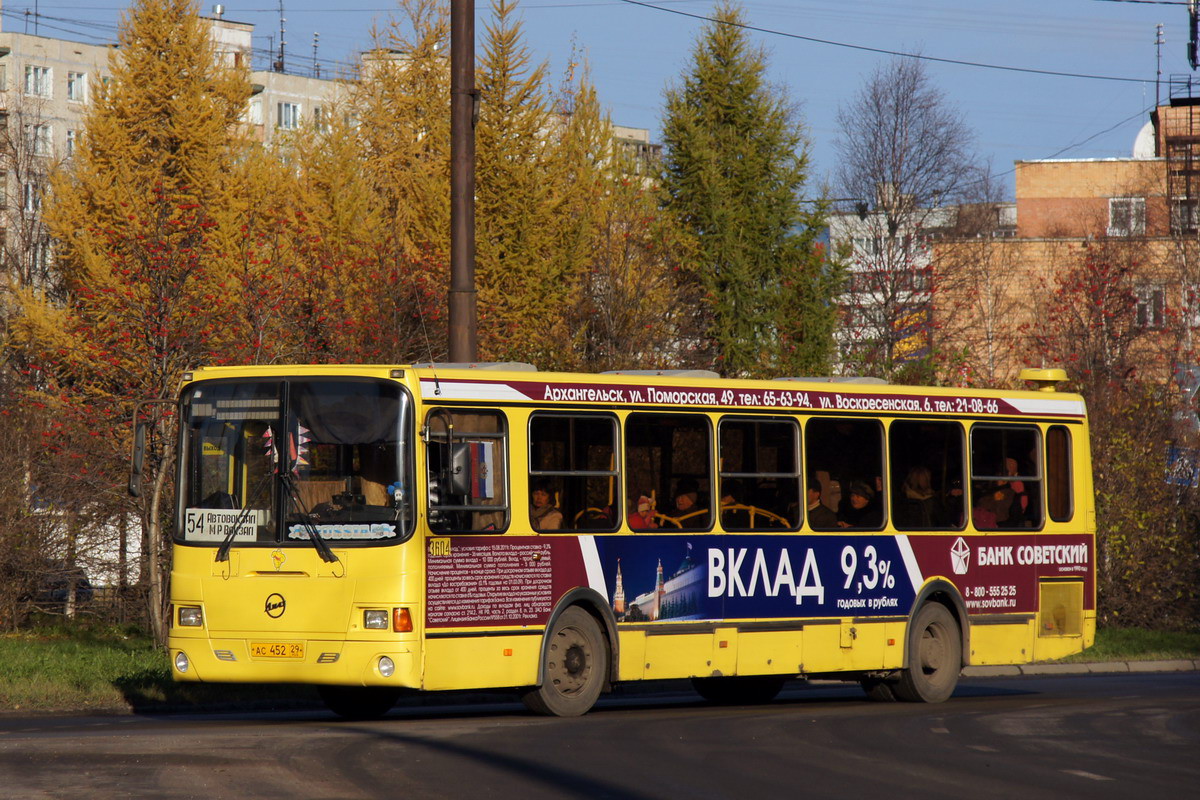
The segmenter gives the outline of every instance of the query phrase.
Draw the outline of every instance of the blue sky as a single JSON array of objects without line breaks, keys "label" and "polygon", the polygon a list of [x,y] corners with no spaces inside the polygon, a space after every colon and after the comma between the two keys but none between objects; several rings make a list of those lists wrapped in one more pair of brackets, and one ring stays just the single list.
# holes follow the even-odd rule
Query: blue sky
[{"label": "blue sky", "polygon": [[[977,149],[1010,192],[1012,162],[1021,158],[1126,156],[1155,98],[1155,23],[1164,23],[1163,76],[1193,74],[1186,63],[1187,14],[1185,4],[1091,0],[914,0],[743,0],[749,23],[765,31],[749,34],[769,52],[771,79],[799,103],[812,140],[815,179],[820,180],[835,164],[836,113],[885,55],[797,38],[806,37],[883,50],[919,52],[932,57],[1030,69],[1132,79],[1119,81],[1057,76],[929,62],[929,74],[978,134]],[[644,0],[658,9],[619,0],[524,0],[518,4],[533,55],[548,61],[557,81],[575,43],[587,56],[601,100],[617,123],[659,131],[663,89],[681,75],[704,21],[684,15],[706,16],[712,10],[712,0]],[[325,73],[369,45],[371,24],[385,21],[397,6],[392,0],[306,0],[283,0],[289,68],[313,68],[313,33],[320,33],[318,57]],[[124,3],[107,0],[3,0],[3,30],[34,33],[34,6],[39,34],[91,42],[113,40]],[[256,24],[255,48],[279,46],[279,0],[225,0],[226,18]],[[490,3],[476,0],[479,34],[490,15]],[[211,13],[212,0],[204,0],[201,13]]]}]

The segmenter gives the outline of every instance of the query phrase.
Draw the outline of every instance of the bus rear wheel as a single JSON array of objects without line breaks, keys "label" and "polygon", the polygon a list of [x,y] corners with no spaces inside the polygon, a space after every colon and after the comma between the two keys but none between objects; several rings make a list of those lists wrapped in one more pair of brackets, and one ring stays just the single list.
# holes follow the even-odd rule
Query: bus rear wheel
[{"label": "bus rear wheel", "polygon": [[958,625],[947,608],[934,601],[923,606],[913,618],[908,634],[908,665],[892,689],[899,699],[910,702],[939,703],[948,699],[955,689],[962,666],[962,640]]},{"label": "bus rear wheel", "polygon": [[692,684],[697,693],[708,702],[720,705],[754,705],[770,702],[779,694],[787,679],[781,676],[727,676],[718,677],[692,678]]},{"label": "bus rear wheel", "polygon": [[355,720],[377,719],[383,716],[393,707],[400,696],[401,690],[383,687],[353,687],[320,685],[318,689],[318,693],[328,708],[337,715],[346,719]]},{"label": "bus rear wheel", "polygon": [[543,678],[541,685],[527,690],[521,698],[532,712],[542,715],[566,717],[582,715],[592,708],[599,696],[607,677],[608,648],[600,627],[592,616],[578,606],[570,606],[555,621],[549,633],[544,651]]}]

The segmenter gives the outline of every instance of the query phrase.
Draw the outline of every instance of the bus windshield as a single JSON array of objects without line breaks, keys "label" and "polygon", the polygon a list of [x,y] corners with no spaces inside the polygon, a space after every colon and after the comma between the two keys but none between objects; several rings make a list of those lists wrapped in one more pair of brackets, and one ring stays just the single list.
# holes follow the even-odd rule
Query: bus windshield
[{"label": "bus windshield", "polygon": [[313,532],[326,541],[399,542],[411,534],[413,521],[411,482],[411,404],[407,393],[397,384],[367,380],[308,379],[298,380],[203,383],[193,386],[183,397],[183,435],[179,538],[186,542],[242,545],[292,543],[309,545]]}]

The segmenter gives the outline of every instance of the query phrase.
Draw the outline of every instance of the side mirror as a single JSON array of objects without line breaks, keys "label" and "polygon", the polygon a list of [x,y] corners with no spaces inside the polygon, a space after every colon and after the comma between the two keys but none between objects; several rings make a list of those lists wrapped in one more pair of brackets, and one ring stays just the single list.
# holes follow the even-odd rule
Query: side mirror
[{"label": "side mirror", "polygon": [[467,496],[471,494],[472,482],[470,452],[469,444],[460,442],[450,445],[451,457],[449,467],[449,487],[451,495]]}]

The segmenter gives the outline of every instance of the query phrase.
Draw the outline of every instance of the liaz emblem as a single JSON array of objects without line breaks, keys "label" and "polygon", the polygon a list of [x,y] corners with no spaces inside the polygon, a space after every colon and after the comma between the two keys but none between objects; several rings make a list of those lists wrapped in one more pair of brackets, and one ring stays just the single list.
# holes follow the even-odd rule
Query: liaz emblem
[{"label": "liaz emblem", "polygon": [[264,610],[267,615],[272,618],[279,618],[284,612],[286,608],[286,600],[281,594],[273,593],[266,598]]}]

